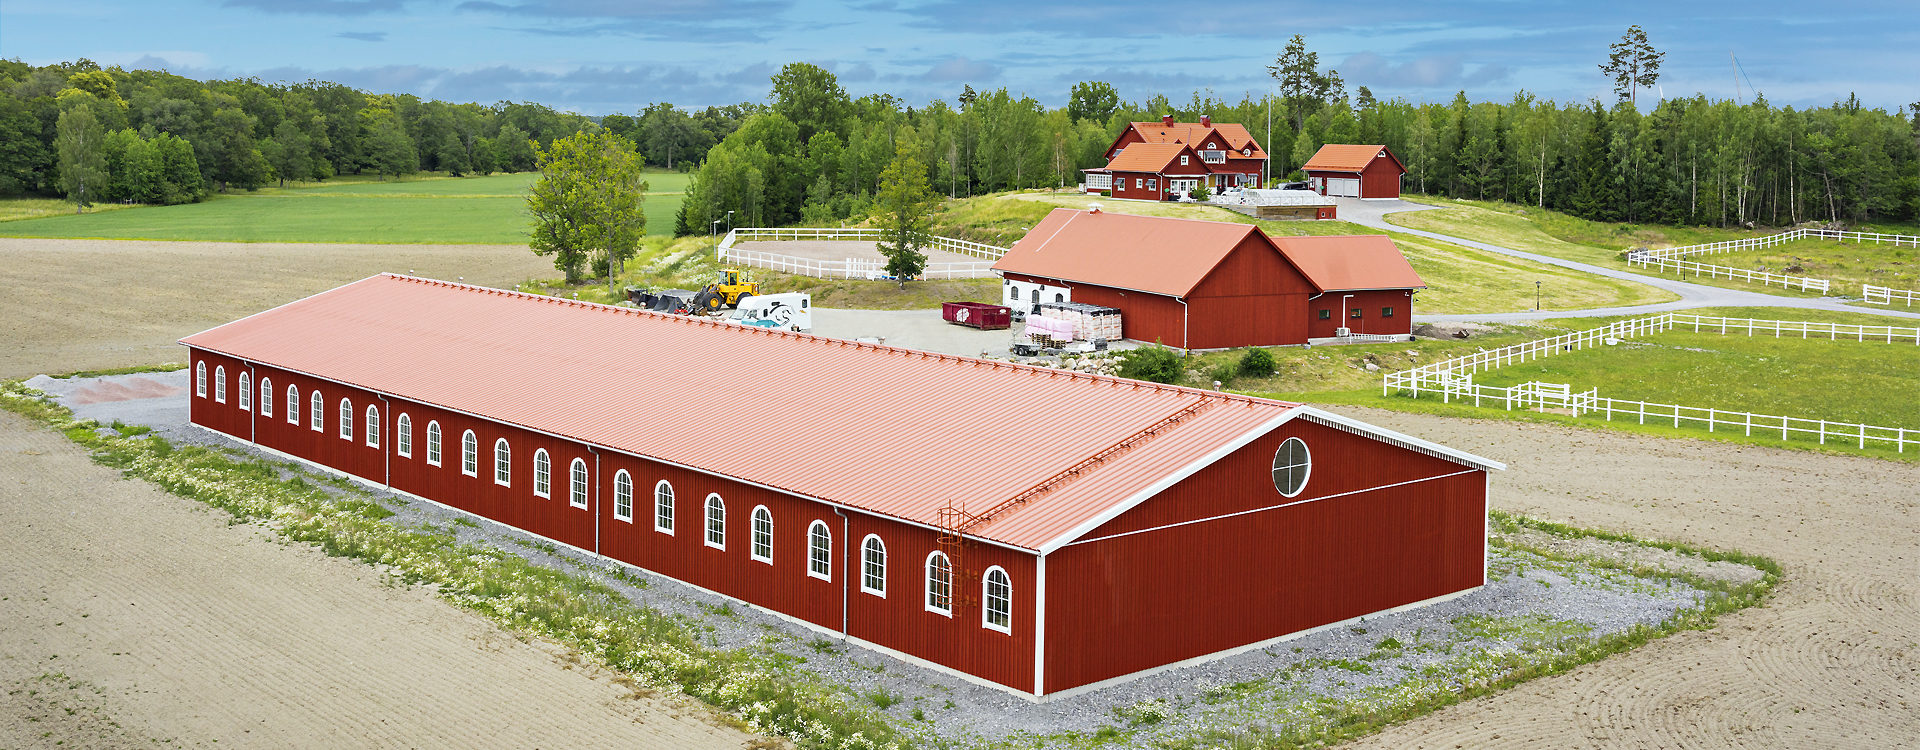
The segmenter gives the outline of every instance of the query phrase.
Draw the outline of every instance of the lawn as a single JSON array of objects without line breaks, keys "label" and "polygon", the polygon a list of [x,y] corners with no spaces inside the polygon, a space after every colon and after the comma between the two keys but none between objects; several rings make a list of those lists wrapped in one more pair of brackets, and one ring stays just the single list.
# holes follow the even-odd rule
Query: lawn
[{"label": "lawn", "polygon": [[[76,215],[62,214],[0,222],[0,236],[258,242],[386,243],[395,244],[521,244],[527,242],[530,219],[525,210],[525,196],[534,174],[498,174],[481,177],[430,177],[385,181],[350,179],[219,195],[201,203],[172,206],[146,206]],[[650,235],[670,235],[688,177],[678,172],[648,173],[649,190],[643,200]],[[0,216],[33,210],[35,198],[0,202]]]},{"label": "lawn", "polygon": [[1865,284],[1909,290],[1920,289],[1920,247],[1881,245],[1811,239],[1802,239],[1765,249],[1688,257],[1688,260],[1716,265],[1825,279],[1833,282],[1832,294],[1859,297],[1862,293],[1861,286]]},{"label": "lawn", "polygon": [[[1537,280],[1542,309],[1561,310],[1659,303],[1677,298],[1653,287],[1601,277],[1405,234],[1389,233],[1429,287],[1416,296],[1415,313],[1507,312],[1534,309]],[[1055,207],[1083,208],[1099,199],[1086,196],[1025,193],[977,197],[946,203],[934,220],[937,234],[997,244],[1011,244]],[[1378,234],[1376,229],[1339,221],[1265,221],[1216,207],[1186,204],[1104,200],[1105,211],[1253,224],[1274,236]]]}]

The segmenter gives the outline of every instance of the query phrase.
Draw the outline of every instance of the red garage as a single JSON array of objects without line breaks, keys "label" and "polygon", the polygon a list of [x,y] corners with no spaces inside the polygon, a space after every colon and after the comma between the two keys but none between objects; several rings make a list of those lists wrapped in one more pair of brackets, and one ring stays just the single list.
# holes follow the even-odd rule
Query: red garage
[{"label": "red garage", "polygon": [[1095,208],[1090,210],[1054,209],[993,266],[1002,275],[1006,305],[1032,314],[1044,302],[1079,302],[1121,309],[1124,338],[1179,348],[1203,349],[1300,344],[1312,338],[1336,336],[1342,327],[1356,333],[1409,334],[1413,292],[1425,285],[1386,236],[1272,237],[1253,225],[1108,213]]},{"label": "red garage", "polygon": [[[1297,404],[896,348],[384,274],[187,337],[194,377],[190,414],[195,425],[359,479],[487,518],[732,598],[820,631],[1035,700],[1247,649],[1362,616],[1458,595],[1484,584],[1487,474],[1497,463]],[[751,405],[759,435],[796,438],[752,441],[703,420],[712,403]],[[1075,429],[1008,415],[1072,413]],[[713,376],[710,363],[776,377]]]},{"label": "red garage", "polygon": [[1407,170],[1404,165],[1385,145],[1352,145],[1330,144],[1321,147],[1302,168],[1307,173],[1311,186],[1322,195],[1368,199],[1395,199],[1399,197],[1401,178]]}]

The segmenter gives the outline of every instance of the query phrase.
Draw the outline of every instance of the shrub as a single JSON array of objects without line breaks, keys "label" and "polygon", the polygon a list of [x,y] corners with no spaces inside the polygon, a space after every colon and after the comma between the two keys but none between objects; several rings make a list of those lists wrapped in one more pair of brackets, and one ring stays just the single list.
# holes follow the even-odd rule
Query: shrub
[{"label": "shrub", "polygon": [[1211,197],[1211,193],[1204,184],[1200,184],[1190,192],[1190,196],[1193,200],[1202,202],[1206,201]]},{"label": "shrub", "polygon": [[1241,374],[1253,377],[1269,377],[1275,372],[1276,362],[1271,352],[1265,349],[1254,348],[1246,351],[1238,362],[1238,369]]},{"label": "shrub", "polygon": [[1123,377],[1162,383],[1173,383],[1183,374],[1182,357],[1173,350],[1157,344],[1121,353],[1118,374]]}]

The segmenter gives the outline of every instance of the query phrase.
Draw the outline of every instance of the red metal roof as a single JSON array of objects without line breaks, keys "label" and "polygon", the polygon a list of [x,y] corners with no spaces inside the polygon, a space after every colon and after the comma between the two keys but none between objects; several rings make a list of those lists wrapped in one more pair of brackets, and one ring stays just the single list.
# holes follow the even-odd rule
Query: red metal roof
[{"label": "red metal roof", "polygon": [[[949,500],[977,514],[1078,466],[1077,473],[970,530],[970,536],[1034,550],[1240,441],[1282,422],[1295,404],[819,337],[429,280],[382,274],[187,337],[183,344],[897,518],[932,526]],[[1202,401],[1199,412],[1091,466],[1083,462]],[[1249,231],[1245,225],[1176,221],[1182,235]],[[1070,425],[1029,417],[1034,414],[1073,414]]]},{"label": "red metal roof", "polygon": [[1196,163],[1200,158],[1190,150],[1187,145],[1176,143],[1139,143],[1127,147],[1106,166],[1107,170],[1117,172],[1124,171],[1157,174],[1174,164],[1178,156],[1185,153],[1191,156]]},{"label": "red metal roof", "polygon": [[1187,295],[1238,245],[1258,228],[1245,224],[1131,215],[1060,208],[1052,211],[994,264],[993,270],[1182,297]]},{"label": "red metal roof", "polygon": [[1360,172],[1382,154],[1386,154],[1398,165],[1398,161],[1384,145],[1357,145],[1329,144],[1321,147],[1301,169],[1311,171]]},{"label": "red metal roof", "polygon": [[[1184,122],[1167,123],[1163,121],[1131,122],[1130,127],[1149,143],[1184,143],[1197,150],[1205,150],[1206,138],[1211,134],[1218,134],[1217,148],[1232,151],[1235,158],[1266,158],[1265,152],[1244,127],[1233,123],[1217,123],[1207,124]],[[1251,156],[1240,156],[1239,149],[1250,147],[1254,150]]]},{"label": "red metal roof", "polygon": [[1274,238],[1285,254],[1322,292],[1382,289],[1402,289],[1425,288],[1425,284],[1389,237],[1382,235],[1356,235],[1352,236],[1291,236]]}]

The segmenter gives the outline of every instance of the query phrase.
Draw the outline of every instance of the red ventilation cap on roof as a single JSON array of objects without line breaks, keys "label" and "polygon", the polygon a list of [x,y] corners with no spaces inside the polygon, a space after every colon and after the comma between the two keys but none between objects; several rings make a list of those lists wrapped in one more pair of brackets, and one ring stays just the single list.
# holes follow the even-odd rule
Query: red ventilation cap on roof
[{"label": "red ventilation cap on roof", "polygon": [[1202,114],[1199,119],[1200,125],[1205,126],[1211,126],[1211,122],[1210,115],[1206,115]]},{"label": "red ventilation cap on roof", "polygon": [[1174,116],[1170,114],[1165,114],[1167,115],[1163,115],[1162,122],[1165,125],[1171,126],[1175,123]]}]

